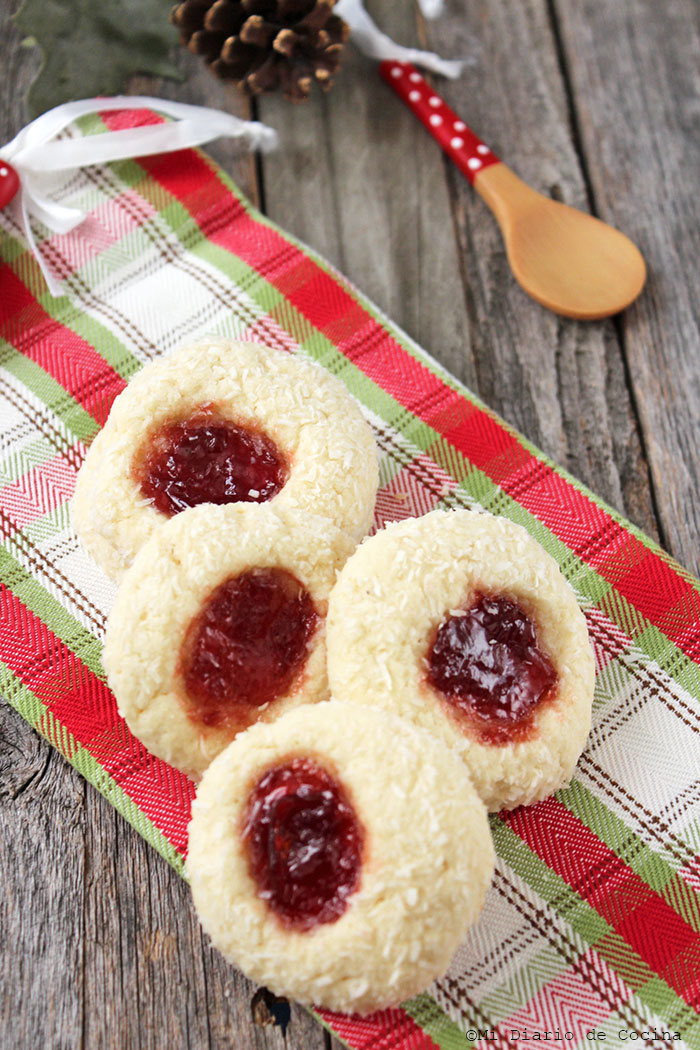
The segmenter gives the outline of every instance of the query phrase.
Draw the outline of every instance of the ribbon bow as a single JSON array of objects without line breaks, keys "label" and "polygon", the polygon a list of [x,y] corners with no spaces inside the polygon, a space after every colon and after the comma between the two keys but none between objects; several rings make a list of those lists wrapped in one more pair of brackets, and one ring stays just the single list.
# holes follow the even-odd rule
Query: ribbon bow
[{"label": "ribbon bow", "polygon": [[[270,150],[277,146],[277,132],[259,122],[247,121],[217,110],[143,96],[117,96],[103,99],[95,98],[66,103],[45,113],[25,127],[14,139],[0,149],[0,169],[6,172],[2,184],[11,208],[36,259],[52,295],[61,295],[60,286],[39,249],[31,225],[30,217],[35,217],[55,233],[68,233],[83,222],[87,215],[80,209],[63,205],[50,198],[41,187],[43,175],[111,161],[172,151],[199,145],[218,137],[240,138],[250,149]],[[128,129],[75,139],[55,140],[57,135],[78,117],[95,112],[135,109],[156,110],[176,119],[172,122]]]}]

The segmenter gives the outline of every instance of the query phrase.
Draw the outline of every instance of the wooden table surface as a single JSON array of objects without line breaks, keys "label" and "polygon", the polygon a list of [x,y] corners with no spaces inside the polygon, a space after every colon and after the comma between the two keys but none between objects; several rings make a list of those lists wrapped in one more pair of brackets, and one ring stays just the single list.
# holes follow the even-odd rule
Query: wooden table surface
[{"label": "wooden table surface", "polygon": [[[281,131],[282,149],[259,162],[219,143],[210,150],[268,215],[331,260],[415,339],[537,445],[660,542],[693,572],[700,568],[700,334],[700,0],[451,0],[442,19],[423,25],[410,1],[377,0],[367,6],[396,39],[475,59],[460,80],[438,85],[449,102],[520,175],[542,191],[619,226],[641,246],[650,274],[644,295],[623,315],[603,323],[575,323],[552,315],[529,299],[511,279],[499,232],[487,209],[397,98],[379,80],[373,65],[350,48],[335,90],[297,108],[276,97],[259,101],[255,113]],[[2,706],[0,753],[0,972],[0,1047],[57,1048],[324,1050],[341,1046],[295,1005],[287,1027],[257,1024],[266,1012],[250,1006],[255,989],[212,950],[199,928],[185,883],[61,757],[11,710]],[[26,123],[20,97],[37,61],[8,22],[15,0],[0,0],[0,143]],[[181,53],[184,84],[137,79],[130,89],[248,113],[248,104],[211,78],[195,58]]]}]

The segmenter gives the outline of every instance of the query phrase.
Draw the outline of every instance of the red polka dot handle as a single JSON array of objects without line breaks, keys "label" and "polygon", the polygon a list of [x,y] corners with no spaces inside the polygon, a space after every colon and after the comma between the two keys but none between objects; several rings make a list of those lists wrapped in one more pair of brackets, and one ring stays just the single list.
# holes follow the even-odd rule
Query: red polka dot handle
[{"label": "red polka dot handle", "polygon": [[593,217],[543,195],[524,182],[480,140],[410,64],[396,61],[383,61],[380,65],[381,75],[432,134],[492,211],[501,228],[510,265],[516,278],[528,294],[544,306],[564,316],[580,319],[599,319],[619,312],[635,299],[644,285],[646,273],[644,260],[636,246],[619,231]]},{"label": "red polka dot handle", "polygon": [[431,87],[411,64],[392,61],[380,62],[381,75],[432,134],[457,166],[472,184],[479,173],[487,167],[499,163],[499,158],[467,126],[437,93]]},{"label": "red polka dot handle", "polygon": [[7,162],[0,159],[0,209],[5,207],[13,198],[19,189],[19,178],[14,168]]}]

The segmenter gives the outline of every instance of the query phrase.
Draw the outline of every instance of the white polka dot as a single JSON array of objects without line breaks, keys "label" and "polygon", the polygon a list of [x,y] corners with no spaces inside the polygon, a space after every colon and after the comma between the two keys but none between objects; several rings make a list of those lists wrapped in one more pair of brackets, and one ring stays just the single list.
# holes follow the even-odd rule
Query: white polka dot
[{"label": "white polka dot", "polygon": [[466,125],[462,120],[455,121],[453,126],[454,130],[460,132],[466,130]]},{"label": "white polka dot", "polygon": [[8,175],[9,173],[7,168],[3,166],[0,170],[0,176],[4,177]]},{"label": "white polka dot", "polygon": [[430,106],[434,107],[438,107],[442,104],[442,100],[436,96],[432,96],[428,101]]},{"label": "white polka dot", "polygon": [[464,140],[459,137],[455,137],[451,139],[450,144],[452,148],[457,150],[461,149],[464,145]]},{"label": "white polka dot", "polygon": [[479,169],[482,165],[482,161],[475,157],[470,157],[467,163],[469,168],[473,170]]},{"label": "white polka dot", "polygon": [[489,147],[483,144],[479,144],[477,147],[477,152],[480,154],[485,155],[489,153]]},{"label": "white polka dot", "polygon": [[393,78],[397,78],[401,77],[403,71],[400,67],[394,66],[391,70],[391,75]]},{"label": "white polka dot", "polygon": [[438,114],[432,114],[429,119],[430,125],[437,127],[443,123],[443,118]]},{"label": "white polka dot", "polygon": [[411,91],[408,96],[410,101],[414,102],[418,102],[420,100],[421,96],[419,91]]},{"label": "white polka dot", "polygon": [[421,74],[417,72],[412,72],[414,73],[411,73],[409,78],[412,82],[417,83],[421,81],[422,79]]}]

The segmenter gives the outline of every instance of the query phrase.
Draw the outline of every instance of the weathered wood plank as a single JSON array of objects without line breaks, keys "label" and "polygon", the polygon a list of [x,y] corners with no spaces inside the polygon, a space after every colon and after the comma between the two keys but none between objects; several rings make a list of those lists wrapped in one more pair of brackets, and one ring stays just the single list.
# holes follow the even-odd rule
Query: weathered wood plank
[{"label": "weathered wood plank", "polygon": [[86,785],[64,760],[4,703],[0,705],[0,874],[3,889],[0,898],[0,1045],[4,1047],[42,1046],[64,1048],[80,1047],[82,1028],[82,994],[75,994],[75,984],[80,985],[84,969],[83,902],[85,859],[83,820]]},{"label": "weathered wood plank", "polygon": [[20,0],[5,0],[0,6],[0,65],[3,87],[0,97],[0,145],[16,134],[27,121],[27,112],[24,100],[30,84],[39,67],[39,55],[31,49],[22,47],[20,35],[10,19],[20,5]]},{"label": "weathered wood plank", "polygon": [[[293,107],[277,96],[260,101],[262,117],[280,131],[281,150],[263,159],[267,214],[327,257],[393,318],[443,361],[456,361],[461,375],[474,385],[476,375],[471,357],[470,320],[465,306],[459,254],[441,158],[431,139],[414,124],[378,77],[375,65],[348,45],[341,75],[327,97],[317,92],[306,105]],[[406,41],[415,37],[415,21],[411,4],[375,4],[382,24]]]},{"label": "weathered wood plank", "polygon": [[700,477],[697,437],[700,426],[700,327],[698,317],[698,260],[700,256],[700,197],[697,186],[700,169],[700,3],[696,0],[679,0],[671,5],[659,5],[650,0],[621,0],[614,4],[591,0],[576,5],[554,0],[565,62],[571,81],[574,114],[585,154],[591,189],[600,215],[635,236],[647,259],[650,274],[645,294],[620,320],[620,333],[628,363],[630,380],[652,472],[664,537],[669,549],[694,572],[700,567],[700,506],[697,499]]}]

